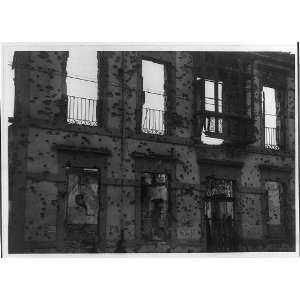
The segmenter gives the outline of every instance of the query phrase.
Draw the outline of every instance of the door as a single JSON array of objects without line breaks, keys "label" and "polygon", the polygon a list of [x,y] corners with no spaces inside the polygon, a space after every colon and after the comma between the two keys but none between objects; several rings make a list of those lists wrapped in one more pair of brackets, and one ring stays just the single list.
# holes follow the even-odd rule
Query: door
[{"label": "door", "polygon": [[224,197],[219,198],[215,196],[206,200],[206,212],[205,217],[206,221],[206,225],[207,245],[208,251],[219,252],[234,251],[235,247],[234,222],[234,214],[233,201]]},{"label": "door", "polygon": [[235,251],[236,245],[234,219],[234,208],[233,185],[233,180],[214,179],[210,178],[208,181],[207,191],[205,201],[205,215],[207,250],[210,252],[220,252]]}]

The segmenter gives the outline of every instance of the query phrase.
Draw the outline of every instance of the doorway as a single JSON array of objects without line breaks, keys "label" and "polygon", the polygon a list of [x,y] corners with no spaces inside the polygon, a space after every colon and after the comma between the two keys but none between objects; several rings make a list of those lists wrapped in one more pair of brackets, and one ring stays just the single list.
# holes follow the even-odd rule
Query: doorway
[{"label": "doorway", "polygon": [[230,252],[236,250],[236,243],[234,209],[234,184],[232,180],[209,178],[207,180],[207,185],[205,201],[205,213],[206,235],[207,248],[208,252]]}]

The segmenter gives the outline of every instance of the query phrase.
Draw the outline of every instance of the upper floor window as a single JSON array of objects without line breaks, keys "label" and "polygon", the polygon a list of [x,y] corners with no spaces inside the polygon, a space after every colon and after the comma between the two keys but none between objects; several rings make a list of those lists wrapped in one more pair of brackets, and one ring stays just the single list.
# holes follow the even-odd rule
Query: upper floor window
[{"label": "upper floor window", "polygon": [[[223,104],[222,93],[223,83],[221,82],[213,81],[209,80],[205,80],[205,110],[208,112],[222,113],[223,111]],[[207,115],[206,118],[205,123],[204,130],[213,133],[222,133],[223,131],[223,119],[217,116],[218,115],[211,116]]]},{"label": "upper floor window", "polygon": [[264,142],[265,148],[276,150],[280,150],[280,113],[279,115],[280,107],[280,103],[276,96],[276,90],[273,88],[264,86],[262,92],[262,106],[264,126]]},{"label": "upper floor window", "polygon": [[165,81],[165,65],[148,60],[142,60],[142,77],[143,81],[142,85],[143,91],[143,96],[142,119],[141,129],[143,133],[157,134],[161,135],[165,134],[165,110],[166,104]]},{"label": "upper floor window", "polygon": [[218,145],[222,144],[243,145],[251,144],[255,141],[254,120],[250,118],[251,100],[249,96],[248,88],[251,83],[251,73],[248,67],[248,62],[240,55],[227,53],[207,52],[194,54],[193,60],[196,74],[194,83],[195,89],[196,109],[195,124],[195,133],[196,137],[201,137],[202,144],[209,144]]},{"label": "upper floor window", "polygon": [[223,111],[223,100],[222,96],[223,84],[221,81],[217,81],[209,80],[205,79],[205,109],[206,111],[210,111],[222,113]]},{"label": "upper floor window", "polygon": [[[219,81],[204,79],[202,84],[204,91],[204,103],[205,117],[205,121],[203,125],[201,137],[201,141],[206,144],[218,145],[223,143],[223,139],[217,138],[217,136],[223,134],[223,118],[219,115],[223,113],[223,82]],[[198,77],[197,80],[201,81],[201,78]]]},{"label": "upper floor window", "polygon": [[67,117],[67,122],[71,124],[97,126],[97,110],[98,88],[98,66],[97,51],[81,49],[74,49],[70,51],[67,63],[67,76],[66,80],[68,100]]}]

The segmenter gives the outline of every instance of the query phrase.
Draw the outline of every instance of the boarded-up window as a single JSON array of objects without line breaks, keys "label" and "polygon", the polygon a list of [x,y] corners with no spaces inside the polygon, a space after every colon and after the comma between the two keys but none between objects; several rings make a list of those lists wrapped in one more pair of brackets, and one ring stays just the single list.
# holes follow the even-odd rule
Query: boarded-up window
[{"label": "boarded-up window", "polygon": [[143,239],[148,240],[166,240],[167,236],[167,228],[169,203],[168,200],[169,196],[168,185],[168,176],[165,174],[143,173],[142,176],[141,202],[142,204],[142,233]]},{"label": "boarded-up window", "polygon": [[98,224],[98,214],[99,206],[98,191],[99,173],[97,169],[71,169],[68,174],[68,185],[67,208],[67,224]]},{"label": "boarded-up window", "polygon": [[267,181],[265,184],[265,188],[267,193],[268,213],[268,224],[273,225],[277,225],[281,224],[281,219],[280,202],[282,190],[282,186],[281,183],[274,181]]}]

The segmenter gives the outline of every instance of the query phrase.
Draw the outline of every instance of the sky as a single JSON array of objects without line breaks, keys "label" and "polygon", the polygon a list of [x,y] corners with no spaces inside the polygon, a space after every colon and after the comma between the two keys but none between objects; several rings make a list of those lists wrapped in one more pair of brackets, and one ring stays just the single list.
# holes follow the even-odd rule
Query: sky
[{"label": "sky", "polygon": [[[97,55],[97,51],[79,47],[69,52],[69,55],[67,63],[67,72],[68,76],[66,80],[67,86],[67,93],[68,95],[86,98],[93,99],[97,99],[97,86],[98,88],[97,79],[97,74],[98,70],[97,66],[98,64]],[[76,77],[84,80],[76,79],[71,77]]]},{"label": "sky", "polygon": [[276,106],[275,89],[273,88],[267,87],[263,87],[263,92],[265,96],[265,127],[276,128]]},{"label": "sky", "polygon": [[[160,110],[165,110],[165,100],[163,95],[164,93],[164,76],[165,78],[164,69],[164,65],[152,62],[147,60],[143,60],[142,63],[143,90],[156,93],[156,94],[145,93],[145,102],[144,107]],[[161,95],[155,95],[159,93]]]}]

